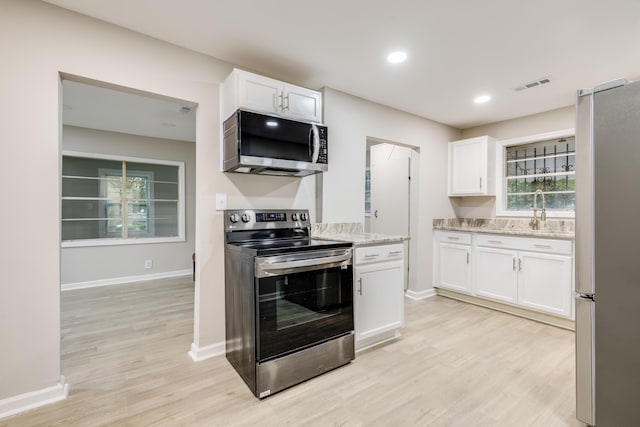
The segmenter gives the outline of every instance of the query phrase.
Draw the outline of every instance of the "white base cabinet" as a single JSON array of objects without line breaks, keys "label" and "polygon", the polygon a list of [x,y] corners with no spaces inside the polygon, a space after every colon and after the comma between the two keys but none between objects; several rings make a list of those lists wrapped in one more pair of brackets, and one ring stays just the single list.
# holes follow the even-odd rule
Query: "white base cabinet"
[{"label": "white base cabinet", "polygon": [[356,247],[354,258],[354,310],[355,344],[357,350],[367,347],[393,337],[404,324],[404,271],[405,267],[404,256],[404,244],[387,244],[365,247]]},{"label": "white base cabinet", "polygon": [[[434,234],[434,286],[536,311],[566,318],[573,318],[573,245],[571,241],[561,240],[486,234],[482,233],[458,233],[436,230]],[[465,249],[471,251],[470,266],[465,265],[464,254]],[[449,243],[453,235],[466,245]],[[466,274],[471,275],[467,283],[463,279]]]},{"label": "white base cabinet", "polygon": [[517,303],[517,263],[515,255],[513,251],[492,248],[478,247],[474,253],[474,262],[475,268],[474,274],[476,295],[483,297],[490,298],[509,303]]},{"label": "white base cabinet", "polygon": [[439,279],[437,283],[441,286],[455,291],[467,293],[471,293],[471,270],[470,266],[471,248],[471,235],[463,233],[444,232],[440,234],[440,238],[437,243],[438,247],[436,251],[439,253],[437,264],[439,273]]}]

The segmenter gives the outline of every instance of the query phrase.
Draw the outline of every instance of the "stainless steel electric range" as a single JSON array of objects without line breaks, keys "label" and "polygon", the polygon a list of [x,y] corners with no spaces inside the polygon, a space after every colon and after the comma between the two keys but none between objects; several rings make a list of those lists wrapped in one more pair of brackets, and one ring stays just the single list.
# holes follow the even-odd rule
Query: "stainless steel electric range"
[{"label": "stainless steel electric range", "polygon": [[226,357],[256,396],[262,398],[350,362],[354,357],[354,345],[352,248],[350,243],[311,239],[308,210],[226,210],[225,215],[225,285],[226,319]]}]

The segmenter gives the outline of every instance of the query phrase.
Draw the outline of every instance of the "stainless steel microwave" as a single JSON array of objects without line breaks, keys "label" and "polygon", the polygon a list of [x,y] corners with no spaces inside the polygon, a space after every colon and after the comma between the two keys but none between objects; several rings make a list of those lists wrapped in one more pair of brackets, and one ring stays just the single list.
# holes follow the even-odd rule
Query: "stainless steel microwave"
[{"label": "stainless steel microwave", "polygon": [[325,126],[302,122],[242,110],[238,110],[224,122],[223,161],[223,171],[230,172],[290,176],[303,176],[328,171],[327,130]]}]

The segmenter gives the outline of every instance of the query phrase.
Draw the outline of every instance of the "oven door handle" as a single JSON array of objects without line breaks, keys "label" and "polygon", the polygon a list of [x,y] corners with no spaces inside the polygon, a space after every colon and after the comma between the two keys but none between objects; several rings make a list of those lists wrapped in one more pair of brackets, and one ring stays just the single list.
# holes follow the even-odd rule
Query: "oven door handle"
[{"label": "oven door handle", "polygon": [[261,277],[272,276],[295,272],[295,270],[306,271],[323,268],[333,267],[346,261],[351,261],[352,255],[351,253],[341,255],[324,257],[320,257],[300,260],[283,262],[277,262],[271,263],[267,261],[263,261],[256,263],[256,276]]}]

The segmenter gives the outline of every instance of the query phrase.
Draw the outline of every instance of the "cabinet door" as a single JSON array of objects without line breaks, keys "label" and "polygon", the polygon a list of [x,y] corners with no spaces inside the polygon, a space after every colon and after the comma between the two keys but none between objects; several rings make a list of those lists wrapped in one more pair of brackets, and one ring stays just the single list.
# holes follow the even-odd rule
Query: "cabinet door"
[{"label": "cabinet door", "polygon": [[517,252],[509,250],[481,247],[477,247],[474,252],[474,287],[476,295],[510,303],[517,303]]},{"label": "cabinet door", "polygon": [[292,85],[285,85],[284,92],[284,114],[292,118],[319,123],[322,123],[322,112],[321,93],[312,90]]},{"label": "cabinet door", "polygon": [[283,83],[276,80],[246,72],[239,73],[239,79],[238,83],[239,87],[239,106],[248,109],[268,113],[281,113]]},{"label": "cabinet door", "polygon": [[442,242],[439,246],[439,264],[438,268],[439,274],[438,286],[448,289],[470,293],[470,246],[454,244]]},{"label": "cabinet door", "polygon": [[519,253],[518,303],[524,306],[558,315],[571,317],[572,288],[572,264],[570,256],[544,254],[523,251]]},{"label": "cabinet door", "polygon": [[467,140],[452,142],[449,147],[450,163],[450,195],[484,194],[487,182],[486,175],[487,152],[486,145],[486,140],[483,138],[472,138]]},{"label": "cabinet door", "polygon": [[361,340],[383,332],[402,327],[404,323],[404,279],[402,262],[392,262],[386,263],[373,264],[355,267],[354,301],[355,340]]}]

